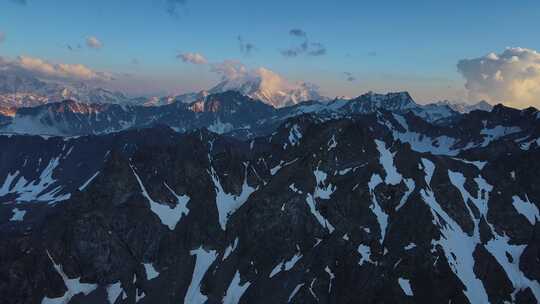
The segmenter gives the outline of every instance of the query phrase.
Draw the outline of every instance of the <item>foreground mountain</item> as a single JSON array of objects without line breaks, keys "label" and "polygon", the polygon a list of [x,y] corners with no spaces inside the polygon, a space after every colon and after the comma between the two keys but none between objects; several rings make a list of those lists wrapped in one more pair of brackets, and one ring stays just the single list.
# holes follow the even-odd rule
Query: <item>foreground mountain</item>
[{"label": "foreground mountain", "polygon": [[[433,125],[410,112],[400,114],[378,109],[370,114],[358,114],[332,120],[308,113],[286,119],[268,135],[244,142],[201,129],[181,134],[165,126],[102,135],[71,138],[11,135],[0,137],[0,213],[0,297],[7,303],[380,303],[537,303],[540,299],[540,232],[538,159],[540,155],[540,126],[536,109],[520,111],[499,106],[490,112],[476,111],[460,116],[456,126]],[[221,109],[221,103],[202,103],[197,114]],[[404,97],[397,95],[394,105],[403,107]]]}]

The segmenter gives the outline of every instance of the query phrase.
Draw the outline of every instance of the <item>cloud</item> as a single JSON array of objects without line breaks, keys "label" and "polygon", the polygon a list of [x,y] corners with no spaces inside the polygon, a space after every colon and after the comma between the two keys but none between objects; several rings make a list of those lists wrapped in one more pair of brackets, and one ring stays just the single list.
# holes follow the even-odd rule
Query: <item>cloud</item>
[{"label": "cloud", "polygon": [[300,37],[307,37],[307,36],[306,32],[300,29],[296,28],[290,30],[289,33],[291,36]]},{"label": "cloud", "polygon": [[248,70],[245,65],[238,61],[232,60],[226,60],[220,63],[216,63],[211,65],[211,71],[221,76],[222,80],[231,79],[237,79],[245,76],[248,74]]},{"label": "cloud", "polygon": [[103,47],[103,45],[101,41],[99,40],[94,36],[88,36],[86,39],[86,43],[88,47],[95,49],[99,49]]},{"label": "cloud", "polygon": [[175,56],[179,59],[180,59],[185,63],[189,63],[199,65],[203,65],[208,63],[207,59],[201,54],[199,53],[182,53]]},{"label": "cloud", "polygon": [[352,73],[348,72],[344,72],[345,77],[346,75],[346,80],[350,82],[352,82],[356,80],[356,79]]},{"label": "cloud", "polygon": [[113,78],[111,74],[103,72],[97,72],[81,64],[52,63],[42,59],[28,56],[20,56],[15,60],[8,60],[0,57],[0,70],[26,74],[32,76],[45,79],[52,79],[72,81],[74,80],[79,81],[83,80],[88,81],[101,81],[112,80]]},{"label": "cloud", "polygon": [[179,17],[179,12],[178,12],[181,7],[185,6],[186,2],[186,0],[166,0],[166,12],[171,16],[177,18]]},{"label": "cloud", "polygon": [[4,42],[6,38],[6,36],[4,32],[0,32],[0,44]]},{"label": "cloud", "polygon": [[540,107],[540,53],[534,50],[530,49],[516,47],[514,48],[508,48],[499,54],[493,53],[477,58],[460,60],[457,65],[458,72],[464,77],[466,81],[465,86],[471,101],[486,100],[490,102],[502,102],[510,106],[521,108],[531,106]]},{"label": "cloud", "polygon": [[325,55],[327,52],[326,47],[322,43],[318,42],[310,42],[307,36],[307,32],[297,28],[289,30],[289,34],[294,37],[303,38],[303,42],[297,46],[282,50],[279,52],[285,57],[296,57],[300,55],[317,56]]},{"label": "cloud", "polygon": [[253,50],[254,51],[256,48],[257,47],[253,44],[249,42],[243,40],[243,38],[239,35],[237,38],[239,44],[240,50],[245,56],[249,56]]}]

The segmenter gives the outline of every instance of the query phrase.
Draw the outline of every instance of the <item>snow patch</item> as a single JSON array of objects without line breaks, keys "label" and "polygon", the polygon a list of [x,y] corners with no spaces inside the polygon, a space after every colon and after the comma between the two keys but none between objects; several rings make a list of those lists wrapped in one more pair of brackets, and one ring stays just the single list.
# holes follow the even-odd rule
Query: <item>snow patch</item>
[{"label": "snow patch", "polygon": [[369,246],[362,244],[360,244],[357,250],[360,255],[361,255],[359,263],[359,265],[362,265],[366,262],[373,263],[373,261],[371,259],[371,250]]},{"label": "snow patch", "polygon": [[331,194],[335,191],[335,187],[332,184],[324,185],[328,176],[328,174],[318,168],[313,172],[313,173],[316,179],[316,185],[314,193],[314,198],[330,199]]},{"label": "snow patch", "polygon": [[536,221],[539,221],[540,219],[539,211],[536,205],[529,201],[529,199],[526,195],[526,201],[522,200],[519,196],[516,195],[512,197],[513,201],[513,205],[516,210],[516,211],[527,218],[527,220],[532,224],[530,225],[535,225]]},{"label": "snow patch", "polygon": [[149,202],[151,211],[158,216],[163,225],[167,226],[170,230],[174,230],[177,224],[181,219],[183,215],[188,215],[189,211],[187,208],[187,203],[189,202],[190,198],[186,195],[179,196],[170,189],[165,183],[165,185],[177,199],[177,205],[173,208],[165,204],[159,203],[153,200],[150,196],[140,178],[136,172],[134,167],[130,165],[132,169],[133,173],[137,180],[143,195]]},{"label": "snow patch", "polygon": [[370,208],[376,217],[379,224],[381,235],[380,243],[381,241],[381,244],[384,240],[387,227],[388,223],[388,216],[382,209],[379,204],[375,195],[374,190],[376,186],[382,183],[382,178],[377,174],[373,174],[368,184],[368,185],[372,199],[372,203],[370,206]]},{"label": "snow patch", "polygon": [[51,186],[55,184],[56,180],[52,176],[55,169],[59,166],[61,156],[58,157],[52,158],[36,180],[32,181],[27,181],[17,170],[14,174],[9,173],[0,189],[0,197],[9,194],[18,194],[17,201],[20,202],[29,202],[33,201],[44,202],[51,204],[69,199],[71,195],[69,194],[58,195],[62,189],[62,186],[57,186],[51,189]]},{"label": "snow patch", "polygon": [[24,221],[24,217],[26,213],[26,211],[24,210],[19,210],[18,208],[14,208],[12,211],[13,213],[12,218],[11,216],[10,221]]},{"label": "snow patch", "polygon": [[237,271],[230,284],[228,288],[225,296],[222,302],[224,304],[235,304],[239,303],[240,299],[244,293],[251,284],[250,282],[245,282],[244,284],[240,284],[241,279],[239,271]]},{"label": "snow patch", "polygon": [[200,248],[193,250],[190,252],[192,256],[196,256],[196,261],[191,282],[187,291],[184,301],[184,303],[198,304],[202,304],[206,302],[207,297],[201,293],[200,288],[201,283],[203,278],[209,267],[210,267],[217,257],[217,252],[213,250],[207,251],[200,247]]},{"label": "snow patch", "polygon": [[85,183],[78,188],[79,191],[84,191],[85,188],[99,175],[100,171],[97,171],[94,175],[89,178]]},{"label": "snow patch", "polygon": [[395,210],[397,211],[406,203],[408,198],[415,188],[415,183],[413,179],[407,178],[405,179],[404,180],[405,184],[407,187],[407,191],[402,197],[398,206],[396,206]]},{"label": "snow patch", "polygon": [[305,283],[300,283],[302,284],[298,284],[294,289],[290,295],[288,299],[288,302],[287,303],[291,302],[291,301],[299,291],[301,288]]},{"label": "snow patch", "polygon": [[337,147],[337,142],[335,138],[335,135],[332,135],[331,139],[328,141],[327,146],[328,146],[328,150],[326,151],[331,151],[333,149]]},{"label": "snow patch", "polygon": [[421,159],[421,160],[425,174],[425,180],[428,187],[429,187],[435,170],[435,164],[429,160],[424,158]]},{"label": "snow patch", "polygon": [[215,133],[219,134],[223,134],[231,131],[235,128],[234,127],[232,124],[228,123],[222,123],[219,118],[213,123],[213,124],[207,127],[208,130]]},{"label": "snow patch", "polygon": [[410,281],[407,279],[399,278],[398,281],[399,284],[404,293],[408,296],[413,296],[413,293],[410,285]]},{"label": "snow patch", "polygon": [[404,247],[405,250],[409,250],[415,248],[416,248],[416,244],[414,243],[409,243],[408,245]]},{"label": "snow patch", "polygon": [[147,280],[151,280],[158,277],[159,276],[159,272],[155,269],[152,263],[143,263],[144,269],[145,267],[146,276]]},{"label": "snow patch", "polygon": [[311,212],[317,220],[321,226],[322,226],[328,229],[331,234],[334,230],[334,228],[330,223],[317,209],[315,205],[315,201],[314,197],[310,194],[308,193],[306,197],[306,202]]},{"label": "snow patch", "polygon": [[303,257],[300,253],[297,253],[287,261],[284,261],[275,266],[269,276],[271,278],[281,271],[288,271],[293,268],[296,263]]},{"label": "snow patch", "polygon": [[237,237],[232,245],[229,245],[225,250],[222,260],[223,260],[227,259],[230,254],[235,250],[238,244],[239,239]]},{"label": "snow patch", "polygon": [[493,128],[485,128],[480,131],[480,135],[484,135],[484,142],[482,143],[482,147],[486,147],[489,143],[498,139],[505,136],[519,132],[522,130],[518,127],[507,127],[499,125]]},{"label": "snow patch", "polygon": [[64,304],[69,303],[72,298],[77,295],[81,293],[85,295],[89,294],[96,289],[97,289],[98,285],[96,284],[80,283],[80,277],[72,279],[69,279],[67,275],[63,271],[61,264],[56,264],[54,260],[48,251],[46,252],[56,271],[61,277],[64,282],[65,286],[67,290],[63,296],[56,298],[52,298],[44,297],[41,302],[41,304]]},{"label": "snow patch", "polygon": [[296,146],[300,141],[302,137],[302,134],[298,125],[296,124],[294,124],[289,131],[289,135],[288,139],[292,146]]},{"label": "snow patch", "polygon": [[112,284],[108,285],[106,289],[107,293],[107,297],[108,301],[110,304],[114,304],[120,295],[121,294],[124,292],[121,286],[121,282],[119,282]]},{"label": "snow patch", "polygon": [[232,214],[246,202],[251,194],[257,190],[247,184],[247,165],[246,167],[244,181],[240,195],[235,195],[225,192],[219,180],[219,178],[212,166],[211,171],[211,176],[216,192],[216,205],[218,210],[219,222],[223,230],[225,230],[228,219]]},{"label": "snow patch", "polygon": [[399,184],[402,179],[402,175],[397,172],[397,169],[394,164],[394,159],[395,153],[391,153],[386,147],[385,142],[379,140],[375,140],[376,145],[378,150],[380,154],[380,158],[379,160],[384,169],[386,173],[385,182],[386,184],[395,185]]}]

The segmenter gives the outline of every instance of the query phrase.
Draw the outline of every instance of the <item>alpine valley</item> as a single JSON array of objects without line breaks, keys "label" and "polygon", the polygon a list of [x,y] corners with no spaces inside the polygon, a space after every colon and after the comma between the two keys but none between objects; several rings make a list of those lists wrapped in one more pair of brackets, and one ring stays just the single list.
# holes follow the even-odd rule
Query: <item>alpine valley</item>
[{"label": "alpine valley", "polygon": [[235,84],[223,83],[210,90],[191,94],[150,99],[132,98],[102,89],[60,86],[26,79],[3,79],[0,120],[0,303],[39,303],[273,303],[536,303],[540,302],[540,112],[534,108],[519,110],[499,104],[459,105],[445,101],[424,105],[417,104],[407,92],[382,94],[368,93],[355,98],[325,99],[306,83],[278,91],[264,90],[264,82]]}]

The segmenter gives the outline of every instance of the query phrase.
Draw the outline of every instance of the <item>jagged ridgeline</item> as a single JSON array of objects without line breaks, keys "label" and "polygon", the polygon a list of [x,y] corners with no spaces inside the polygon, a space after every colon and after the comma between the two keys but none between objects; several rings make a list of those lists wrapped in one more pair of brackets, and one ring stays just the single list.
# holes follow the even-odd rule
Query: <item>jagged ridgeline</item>
[{"label": "jagged ridgeline", "polygon": [[67,102],[23,110],[6,123],[10,131],[47,130],[56,136],[9,134],[0,136],[0,294],[1,303],[439,303],[537,303],[540,299],[540,126],[539,113],[536,109],[516,110],[499,105],[491,110],[460,114],[443,105],[428,107],[416,105],[406,93],[382,95],[370,94],[351,100],[337,100],[326,103],[309,102],[277,110],[235,92],[210,95],[198,102],[170,104],[162,107],[90,106]]}]

